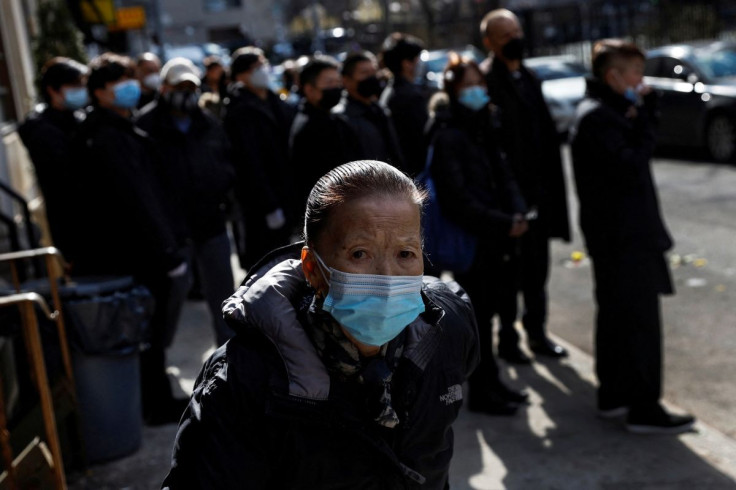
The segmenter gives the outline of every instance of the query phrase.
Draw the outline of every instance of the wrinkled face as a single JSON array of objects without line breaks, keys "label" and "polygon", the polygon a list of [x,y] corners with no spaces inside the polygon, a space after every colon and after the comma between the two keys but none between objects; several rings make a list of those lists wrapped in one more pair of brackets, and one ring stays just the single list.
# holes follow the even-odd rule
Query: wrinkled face
[{"label": "wrinkled face", "polygon": [[[324,228],[314,242],[310,246],[314,247],[327,266],[347,273],[401,276],[412,275],[416,276],[423,273],[419,206],[410,199],[397,196],[374,196],[364,197],[347,202],[333,210]],[[311,252],[307,250],[303,256],[303,267],[310,283],[319,291],[325,294],[328,288]]]},{"label": "wrinkled face", "polygon": [[511,39],[523,37],[523,31],[517,19],[513,17],[501,17],[496,19],[488,26],[486,36],[484,40],[484,44],[488,50],[493,52],[497,55],[500,55],[503,48]]}]

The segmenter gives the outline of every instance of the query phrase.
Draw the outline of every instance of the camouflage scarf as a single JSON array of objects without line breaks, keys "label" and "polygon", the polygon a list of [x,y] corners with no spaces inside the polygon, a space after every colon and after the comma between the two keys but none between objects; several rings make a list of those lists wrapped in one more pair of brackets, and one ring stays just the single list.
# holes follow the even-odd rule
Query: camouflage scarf
[{"label": "camouflage scarf", "polygon": [[[383,345],[377,355],[369,358],[362,357],[356,346],[347,338],[339,324],[330,314],[322,310],[322,299],[309,295],[304,301],[301,310],[304,326],[322,360],[329,372],[348,382],[353,381],[365,386],[367,390],[367,408],[375,422],[387,428],[394,428],[400,421],[391,404],[391,383],[396,362],[401,356],[403,349],[403,334],[387,344]],[[390,346],[391,359],[387,361],[387,352]]]}]

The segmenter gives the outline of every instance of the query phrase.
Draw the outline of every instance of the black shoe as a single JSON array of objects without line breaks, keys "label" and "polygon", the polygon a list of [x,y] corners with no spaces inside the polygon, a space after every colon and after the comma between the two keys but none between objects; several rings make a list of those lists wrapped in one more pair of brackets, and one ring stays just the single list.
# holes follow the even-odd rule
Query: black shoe
[{"label": "black shoe", "polygon": [[629,411],[629,407],[622,405],[618,406],[609,408],[598,408],[598,417],[602,419],[611,419],[622,418],[628,415]]},{"label": "black shoe", "polygon": [[510,363],[520,365],[528,365],[532,362],[531,358],[524,353],[518,346],[515,345],[511,347],[499,347],[498,356],[502,359]]},{"label": "black shoe", "polygon": [[536,354],[553,358],[563,358],[568,356],[567,350],[546,337],[539,339],[529,339],[529,349]]},{"label": "black shoe", "polygon": [[630,432],[640,434],[678,434],[691,431],[695,422],[695,417],[688,415],[676,415],[668,413],[663,407],[657,405],[649,409],[643,410],[632,410],[627,418],[626,429]]},{"label": "black shoe", "polygon": [[183,414],[189,403],[189,399],[180,398],[172,398],[169,400],[156,405],[155,407],[144,414],[144,421],[146,425],[153,426],[157,426],[169,424],[178,424],[180,421]]},{"label": "black shoe", "polygon": [[492,388],[492,392],[496,395],[507,401],[518,404],[524,404],[528,403],[529,396],[527,392],[522,390],[518,391],[508,387],[502,382],[500,382]]},{"label": "black shoe", "polygon": [[471,388],[468,401],[468,411],[483,413],[490,415],[510,416],[515,414],[519,408],[519,404],[511,402],[492,392],[487,391],[480,395],[474,395]]}]

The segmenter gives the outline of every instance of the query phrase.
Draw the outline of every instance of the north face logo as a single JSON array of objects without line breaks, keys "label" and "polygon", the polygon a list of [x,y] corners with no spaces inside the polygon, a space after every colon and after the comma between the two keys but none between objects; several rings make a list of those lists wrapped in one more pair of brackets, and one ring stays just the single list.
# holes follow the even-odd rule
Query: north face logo
[{"label": "north face logo", "polygon": [[462,389],[461,385],[457,384],[456,385],[450,386],[447,393],[440,396],[440,401],[444,402],[446,405],[450,405],[463,399]]}]

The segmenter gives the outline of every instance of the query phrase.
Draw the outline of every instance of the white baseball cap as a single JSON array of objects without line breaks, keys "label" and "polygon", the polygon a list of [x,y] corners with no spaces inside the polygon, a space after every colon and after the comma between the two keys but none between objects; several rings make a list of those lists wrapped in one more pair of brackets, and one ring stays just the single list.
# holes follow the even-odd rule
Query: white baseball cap
[{"label": "white baseball cap", "polygon": [[161,71],[161,78],[164,83],[173,86],[185,81],[189,81],[193,83],[197,86],[201,86],[200,74],[200,70],[188,59],[181,57],[176,57],[168,61],[163,67]]}]

